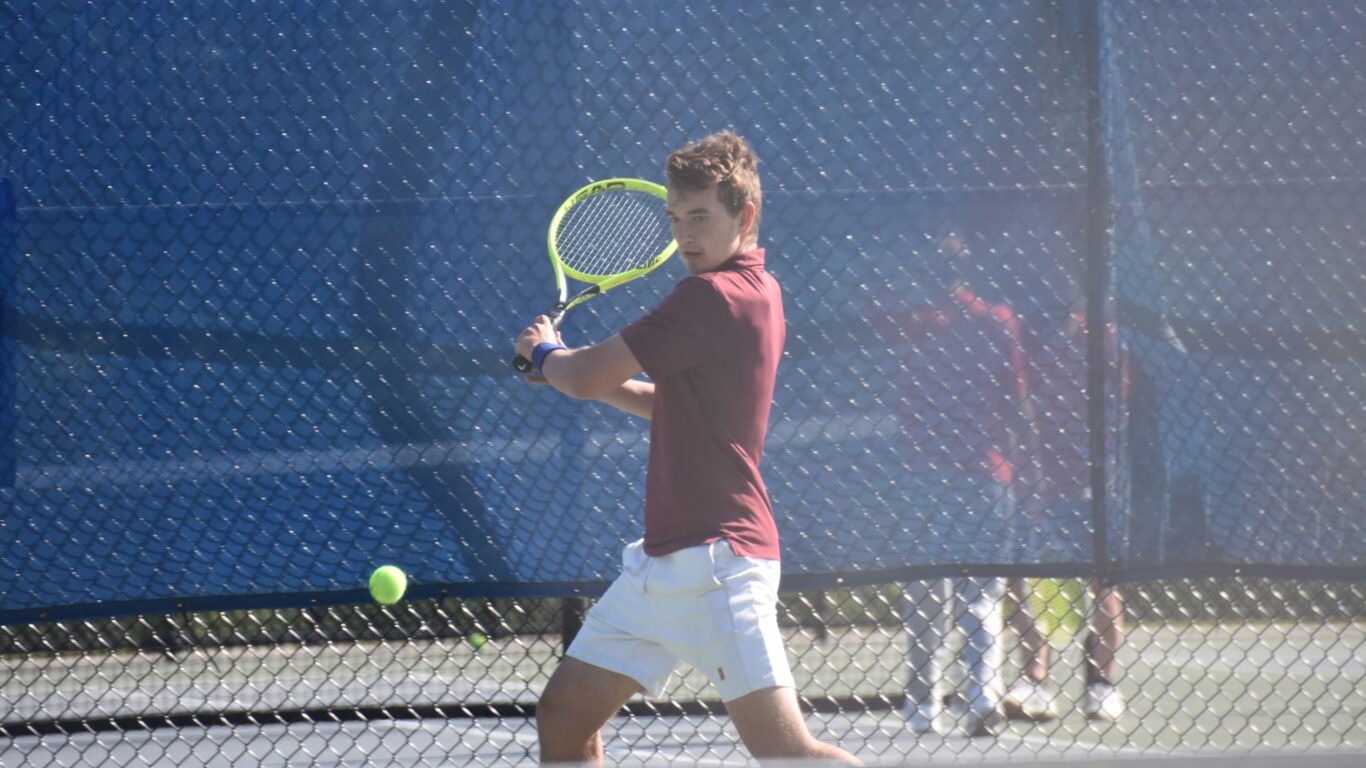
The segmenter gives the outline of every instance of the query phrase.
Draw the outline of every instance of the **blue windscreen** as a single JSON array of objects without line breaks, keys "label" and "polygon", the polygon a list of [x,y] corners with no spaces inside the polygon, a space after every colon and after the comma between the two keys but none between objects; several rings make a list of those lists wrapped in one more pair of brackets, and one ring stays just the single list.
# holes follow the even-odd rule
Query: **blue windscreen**
[{"label": "blue windscreen", "polygon": [[[354,599],[377,564],[401,565],[420,594],[564,594],[598,589],[617,572],[620,546],[641,536],[648,423],[520,381],[508,365],[513,337],[553,300],[544,229],[561,199],[595,177],[634,176],[661,181],[668,151],[721,128],[741,132],[760,154],[768,267],[783,286],[788,330],[763,465],[791,578],[832,583],[970,571],[1139,577],[1260,570],[1360,577],[1366,567],[1366,147],[1359,141],[1366,108],[1366,16],[1354,2],[1194,4],[1188,2],[840,3],[414,2],[395,6],[342,0],[329,4],[201,2],[171,12],[159,2],[19,3],[0,39],[0,177],[0,569],[12,576],[0,620],[127,611],[156,606],[243,606]],[[685,272],[676,263],[572,312],[563,330],[572,345],[603,340],[658,301]]]}]

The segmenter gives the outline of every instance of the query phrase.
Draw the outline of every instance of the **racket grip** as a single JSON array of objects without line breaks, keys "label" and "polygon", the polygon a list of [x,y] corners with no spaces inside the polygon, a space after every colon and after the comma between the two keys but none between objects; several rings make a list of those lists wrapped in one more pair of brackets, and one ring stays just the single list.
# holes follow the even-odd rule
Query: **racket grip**
[{"label": "racket grip", "polygon": [[524,373],[531,373],[534,369],[532,362],[519,355],[515,357],[512,363],[513,367],[519,372]]}]

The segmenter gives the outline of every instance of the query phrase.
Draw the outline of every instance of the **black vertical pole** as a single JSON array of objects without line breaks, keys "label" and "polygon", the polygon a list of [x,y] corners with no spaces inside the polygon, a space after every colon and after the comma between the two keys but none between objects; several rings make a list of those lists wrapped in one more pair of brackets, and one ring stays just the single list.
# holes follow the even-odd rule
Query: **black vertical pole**
[{"label": "black vertical pole", "polygon": [[1106,379],[1109,368],[1106,338],[1109,319],[1106,314],[1109,279],[1109,197],[1102,131],[1102,37],[1100,20],[1103,0],[1083,1],[1082,32],[1087,80],[1087,212],[1085,237],[1087,413],[1089,448],[1091,503],[1093,526],[1093,546],[1097,578],[1104,584],[1111,580],[1112,565],[1108,548],[1109,530],[1107,498]]},{"label": "black vertical pole", "polygon": [[567,651],[581,628],[587,611],[587,599],[580,597],[566,597],[561,604],[561,619],[562,651]]},{"label": "black vertical pole", "polygon": [[[17,420],[17,371],[0,346],[0,487],[12,487],[16,486],[17,458],[17,447],[14,433]],[[9,331],[6,318],[10,307],[6,293],[17,271],[17,257],[14,243],[17,238],[16,207],[16,192],[10,180],[0,176],[0,340],[4,339]]]}]

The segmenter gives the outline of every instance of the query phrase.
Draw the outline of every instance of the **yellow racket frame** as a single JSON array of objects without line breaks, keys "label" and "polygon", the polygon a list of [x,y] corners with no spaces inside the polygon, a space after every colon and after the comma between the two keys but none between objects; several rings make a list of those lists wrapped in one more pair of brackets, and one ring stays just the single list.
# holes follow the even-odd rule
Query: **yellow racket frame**
[{"label": "yellow racket frame", "polygon": [[[674,239],[659,253],[642,265],[633,269],[608,275],[588,274],[572,268],[562,261],[556,245],[556,235],[564,218],[573,208],[596,195],[608,192],[626,190],[641,192],[654,195],[667,203],[667,189],[659,184],[635,178],[612,178],[590,183],[577,190],[561,204],[552,217],[547,235],[547,251],[551,260],[557,292],[557,302],[547,315],[557,329],[566,312],[586,300],[646,274],[662,265],[676,252],[678,245]],[[589,283],[589,287],[571,299],[567,299],[566,275],[584,283]],[[519,372],[528,373],[533,369],[530,361],[519,356],[512,362]]]}]

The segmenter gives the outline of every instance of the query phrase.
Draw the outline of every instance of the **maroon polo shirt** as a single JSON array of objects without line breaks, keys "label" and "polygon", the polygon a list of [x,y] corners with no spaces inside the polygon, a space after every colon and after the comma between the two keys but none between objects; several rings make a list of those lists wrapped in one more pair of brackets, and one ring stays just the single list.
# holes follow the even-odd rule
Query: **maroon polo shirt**
[{"label": "maroon polo shirt", "polygon": [[779,560],[779,542],[771,504],[760,473],[765,434],[785,332],[780,287],[764,267],[764,249],[754,249],[731,258],[715,270],[683,279],[653,311],[620,331],[622,337],[655,386],[651,420],[651,441],[647,475],[644,550],[655,557],[725,538],[737,555]]}]

